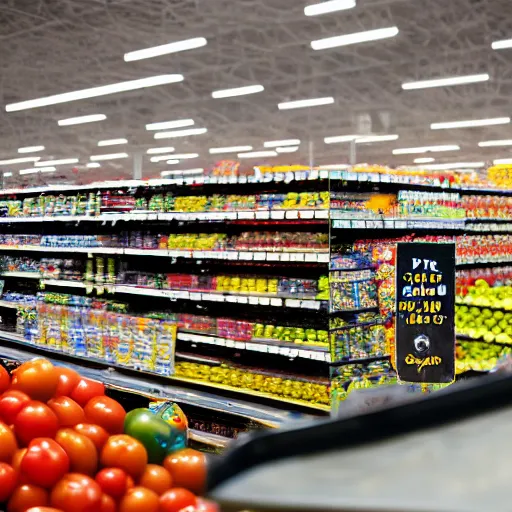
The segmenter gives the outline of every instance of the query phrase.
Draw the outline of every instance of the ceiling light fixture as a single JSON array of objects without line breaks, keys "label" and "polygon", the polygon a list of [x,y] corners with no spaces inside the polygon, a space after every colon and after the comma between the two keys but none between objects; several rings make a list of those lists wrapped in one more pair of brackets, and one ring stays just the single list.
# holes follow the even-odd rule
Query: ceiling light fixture
[{"label": "ceiling light fixture", "polygon": [[39,161],[42,157],[22,157],[18,158],[5,160],[0,160],[0,165],[9,165],[22,163],[35,162]]},{"label": "ceiling light fixture", "polygon": [[349,164],[329,164],[327,165],[320,165],[316,167],[317,169],[336,170],[340,170],[347,169],[351,167]]},{"label": "ceiling light fixture", "polygon": [[154,138],[157,139],[175,138],[184,137],[203,134],[207,132],[207,128],[196,128],[192,129],[180,130],[169,132],[159,132],[155,133]]},{"label": "ceiling light fixture", "polygon": [[435,160],[434,158],[430,157],[420,157],[422,158],[418,158],[414,159],[414,163],[421,164],[434,162]]},{"label": "ceiling light fixture", "polygon": [[443,145],[431,146],[419,147],[403,148],[395,149],[391,152],[395,155],[404,154],[414,154],[432,152],[455,151],[460,150],[460,146],[451,144],[453,145]]},{"label": "ceiling light fixture", "polygon": [[34,168],[30,168],[32,169],[24,169],[19,171],[19,174],[22,175],[34,174],[40,172],[40,169]]},{"label": "ceiling light fixture", "polygon": [[124,61],[127,62],[136,61],[184,51],[199,48],[207,45],[207,40],[203,37],[198,37],[157,46],[130,52],[124,54]]},{"label": "ceiling light fixture", "polygon": [[281,147],[286,146],[296,146],[300,144],[302,142],[298,139],[286,139],[288,140],[284,140],[270,141],[264,142],[264,147],[269,148]]},{"label": "ceiling light fixture", "polygon": [[90,162],[86,164],[87,169],[88,168],[97,168],[102,167],[100,166],[102,165],[97,162]]},{"label": "ceiling light fixture", "polygon": [[261,85],[251,85],[242,87],[226,89],[214,91],[212,93],[212,97],[216,99],[226,98],[252,94],[258,93],[264,91],[264,87]]},{"label": "ceiling light fixture", "polygon": [[324,143],[328,144],[341,143],[350,142],[358,138],[360,136],[356,135],[345,135],[343,136],[335,136],[325,137],[324,139]]},{"label": "ceiling light fixture", "polygon": [[395,26],[392,27],[379,29],[331,37],[316,40],[311,42],[311,47],[315,50],[320,50],[349,45],[373,41],[394,37],[399,34],[399,29]]},{"label": "ceiling light fixture", "polygon": [[49,173],[57,171],[55,166],[48,166],[46,167],[36,167],[25,169],[19,171],[19,174],[31,174],[39,172],[45,173]]},{"label": "ceiling light fixture", "polygon": [[11,172],[4,172],[3,175],[5,177],[12,177],[13,175],[13,173]]},{"label": "ceiling light fixture", "polygon": [[34,99],[6,105],[6,111],[11,112],[25,110],[91,98],[146,88],[156,86],[169,84],[183,81],[184,77],[180,74],[168,74],[127,81],[91,88]]},{"label": "ceiling light fixture", "polygon": [[83,116],[65,119],[57,121],[59,126],[66,126],[82,124],[102,121],[107,119],[106,115],[102,114],[95,114],[91,115]]},{"label": "ceiling light fixture", "polygon": [[110,146],[117,145],[128,144],[128,140],[124,138],[118,138],[120,139],[115,139],[103,140],[98,142],[98,146],[102,147],[103,146]]},{"label": "ceiling light fixture", "polygon": [[210,154],[215,154],[230,153],[239,152],[250,151],[254,148],[251,146],[233,146],[231,147],[224,147],[210,148],[209,151]]},{"label": "ceiling light fixture", "polygon": [[164,122],[151,123],[146,125],[146,130],[150,131],[153,130],[172,129],[186,127],[194,125],[195,123],[193,119],[184,119],[180,120],[176,120],[172,121]]},{"label": "ceiling light fixture", "polygon": [[321,98],[315,98],[309,99],[284,102],[278,104],[278,110],[286,110],[299,108],[303,108],[333,104],[335,99],[332,97],[323,97]]},{"label": "ceiling light fixture", "polygon": [[174,165],[179,163],[181,161],[179,160],[171,159],[166,161],[166,164],[170,165]]},{"label": "ceiling light fixture", "polygon": [[18,153],[26,153],[39,152],[45,150],[45,146],[39,145],[41,146],[37,146],[23,147],[18,149]]},{"label": "ceiling light fixture", "polygon": [[438,79],[434,79],[404,83],[402,85],[402,89],[407,90],[412,90],[428,88],[461,85],[488,81],[490,78],[489,74],[481,74],[453,77]]},{"label": "ceiling light fixture", "polygon": [[300,146],[286,146],[282,147],[277,147],[276,149],[277,153],[292,153],[298,151],[299,147]]},{"label": "ceiling light fixture", "polygon": [[498,118],[491,118],[485,119],[471,120],[448,122],[432,123],[430,127],[433,130],[443,129],[462,128],[479,127],[484,126],[506,124],[510,123],[511,121],[510,117],[502,117]]},{"label": "ceiling light fixture", "polygon": [[254,152],[240,153],[238,154],[238,158],[259,158],[270,157],[274,157],[278,155],[276,151],[256,151]]},{"label": "ceiling light fixture", "polygon": [[176,170],[168,171],[163,171],[161,172],[161,176],[174,175],[186,175],[203,173],[205,169],[201,168],[195,168],[193,169]]},{"label": "ceiling light fixture", "polygon": [[481,168],[486,166],[485,162],[454,162],[456,163],[434,164],[425,165],[423,169],[432,170],[448,170],[452,169],[461,170],[466,169]]},{"label": "ceiling light fixture", "polygon": [[56,171],[56,168],[51,166],[50,167],[46,167],[42,168],[39,169],[41,173],[52,173]]},{"label": "ceiling light fixture", "polygon": [[329,0],[320,3],[309,5],[304,8],[304,14],[307,16],[315,16],[338,11],[351,9],[356,6],[355,0]]},{"label": "ceiling light fixture", "polygon": [[504,40],[501,40],[492,42],[491,48],[495,50],[512,48],[512,39],[508,39]]},{"label": "ceiling light fixture", "polygon": [[68,158],[70,159],[51,160],[43,161],[39,161],[34,164],[37,167],[44,167],[60,165],[74,164],[79,162],[79,158]]},{"label": "ceiling light fixture", "polygon": [[147,150],[147,154],[156,154],[167,153],[171,153],[175,151],[175,148],[173,147],[162,147],[158,148],[151,148]]},{"label": "ceiling light fixture", "polygon": [[512,158],[505,158],[503,159],[495,159],[493,162],[494,165],[507,164],[512,164]]},{"label": "ceiling light fixture", "polygon": [[479,148],[480,147],[489,147],[504,146],[508,146],[512,145],[512,140],[510,139],[505,139],[503,140],[494,140],[482,141],[478,143]]},{"label": "ceiling light fixture", "polygon": [[200,155],[196,153],[189,153],[187,154],[175,154],[165,155],[155,156],[150,158],[150,161],[155,163],[158,162],[171,159],[175,160],[190,159],[196,158]]},{"label": "ceiling light fixture", "polygon": [[115,153],[113,154],[93,155],[90,156],[90,160],[93,161],[100,161],[107,160],[120,159],[127,158],[130,156],[126,153]]},{"label": "ceiling light fixture", "polygon": [[395,134],[391,134],[389,135],[375,135],[369,136],[359,137],[355,139],[355,143],[358,144],[368,143],[379,142],[393,141],[398,139],[399,135]]}]

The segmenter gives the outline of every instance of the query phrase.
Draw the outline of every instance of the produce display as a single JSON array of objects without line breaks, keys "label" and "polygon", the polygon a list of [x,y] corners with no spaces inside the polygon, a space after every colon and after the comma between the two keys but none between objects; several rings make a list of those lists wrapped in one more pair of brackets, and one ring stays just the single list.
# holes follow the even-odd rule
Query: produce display
[{"label": "produce display", "polygon": [[148,512],[214,512],[217,507],[199,497],[204,487],[207,467],[205,455],[187,447],[187,418],[176,404],[165,403],[153,404],[147,409],[136,409],[128,412],[115,400],[108,396],[102,383],[83,378],[73,370],[54,367],[48,360],[36,359],[20,366],[10,374],[0,366],[0,503],[5,503],[7,512],[40,512],[46,510],[65,512],[126,512],[137,510]]}]

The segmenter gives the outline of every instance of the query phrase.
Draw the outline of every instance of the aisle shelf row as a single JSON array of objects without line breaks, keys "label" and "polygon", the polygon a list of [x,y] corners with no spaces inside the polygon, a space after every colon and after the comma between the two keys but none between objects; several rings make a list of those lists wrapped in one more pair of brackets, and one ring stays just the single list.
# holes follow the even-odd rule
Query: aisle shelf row
[{"label": "aisle shelf row", "polygon": [[332,229],[413,229],[436,230],[464,230],[466,226],[464,219],[458,220],[430,219],[412,220],[362,220],[338,219],[332,221]]},{"label": "aisle shelf row", "polygon": [[[71,367],[86,377],[100,381],[111,387],[125,391],[135,393],[158,400],[164,399],[246,418],[265,426],[276,428],[298,414],[281,409],[246,401],[241,398],[228,398],[208,392],[200,392],[193,389],[176,386],[173,382],[183,382],[237,392],[241,394],[256,396],[274,401],[288,403],[310,409],[328,411],[329,409],[322,406],[316,406],[305,402],[281,399],[272,395],[247,391],[226,386],[217,386],[213,384],[179,377],[166,377],[161,375],[144,372],[87,357],[82,357],[56,351],[50,348],[29,343],[22,337],[14,333],[0,330],[0,342],[4,342],[0,349],[0,357],[10,358],[22,361],[28,360],[43,353],[53,363],[59,366],[65,365]],[[6,346],[5,342],[13,344],[18,348]]]}]

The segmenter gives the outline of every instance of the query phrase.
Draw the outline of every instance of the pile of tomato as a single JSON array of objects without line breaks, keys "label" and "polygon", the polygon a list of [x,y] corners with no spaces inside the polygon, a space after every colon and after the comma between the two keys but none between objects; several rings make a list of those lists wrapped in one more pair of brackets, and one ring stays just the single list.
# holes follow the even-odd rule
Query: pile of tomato
[{"label": "pile of tomato", "polygon": [[216,512],[215,505],[199,497],[203,489],[206,476],[206,463],[204,454],[189,448],[165,455],[160,465],[148,463],[148,453],[142,441],[124,433],[126,412],[118,402],[105,395],[105,389],[102,383],[83,378],[74,370],[54,367],[48,360],[36,359],[20,366],[10,374],[0,365],[0,509],[3,502],[8,512]]}]

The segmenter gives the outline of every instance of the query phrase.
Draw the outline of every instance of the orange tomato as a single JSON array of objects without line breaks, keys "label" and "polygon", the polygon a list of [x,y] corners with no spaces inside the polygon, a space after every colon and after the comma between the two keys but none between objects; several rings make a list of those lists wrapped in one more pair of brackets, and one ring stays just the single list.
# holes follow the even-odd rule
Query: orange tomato
[{"label": "orange tomato", "polygon": [[10,463],[12,460],[12,458],[18,448],[17,444],[16,439],[12,430],[4,423],[0,422],[0,462],[5,462]]},{"label": "orange tomato", "polygon": [[94,476],[98,466],[98,454],[94,443],[87,437],[69,428],[58,430],[55,438],[56,442],[62,447],[69,457],[70,465],[70,471],[73,472]]},{"label": "orange tomato", "polygon": [[101,426],[111,435],[123,433],[124,422],[126,413],[123,407],[116,401],[106,396],[97,396],[88,401],[84,409],[86,420],[87,422]]},{"label": "orange tomato", "polygon": [[28,484],[22,485],[15,488],[8,502],[7,507],[7,512],[25,512],[32,507],[43,506],[47,506],[49,502],[49,497],[47,491],[42,488]]},{"label": "orange tomato", "polygon": [[4,392],[10,387],[11,383],[10,375],[4,367],[0,365],[0,394]]},{"label": "orange tomato", "polygon": [[206,483],[206,458],[204,454],[196,450],[189,448],[185,448],[166,457],[164,461],[164,466],[169,472],[173,480],[173,485],[177,487],[182,487],[191,491],[197,494],[202,494]]},{"label": "orange tomato", "polygon": [[74,430],[83,435],[89,438],[95,445],[99,454],[107,441],[109,437],[108,432],[100,426],[96,425],[82,423],[82,424],[75,425]]},{"label": "orange tomato", "polygon": [[54,397],[64,396],[69,396],[80,380],[80,375],[75,371],[71,369],[63,367],[57,367],[56,370],[59,377],[57,386],[56,391]]},{"label": "orange tomato", "polygon": [[116,467],[124,470],[134,478],[138,478],[144,471],[147,465],[147,453],[143,445],[138,441],[127,435],[116,435],[110,437],[102,450],[100,460],[102,465],[106,467]]},{"label": "orange tomato", "polygon": [[17,473],[15,469],[8,464],[4,463],[0,463],[0,503],[6,501],[10,496],[16,486],[17,482]]},{"label": "orange tomato", "polygon": [[157,494],[150,490],[143,487],[135,487],[130,489],[122,499],[119,506],[119,512],[138,512],[142,511],[147,512],[159,512],[159,498]]},{"label": "orange tomato", "polygon": [[20,473],[20,469],[21,461],[27,451],[27,448],[21,448],[16,451],[13,455],[11,465],[18,475],[18,485],[30,483],[27,477],[26,477]]},{"label": "orange tomato", "polygon": [[72,427],[85,421],[85,415],[83,409],[72,399],[66,396],[59,396],[61,397],[54,398],[48,401],[48,407],[50,407],[56,415],[59,421],[60,426],[65,427]]},{"label": "orange tomato", "polygon": [[70,473],[66,475],[56,484],[51,493],[51,505],[65,512],[99,512],[102,498],[101,488],[94,480],[87,476],[75,473]]},{"label": "orange tomato", "polygon": [[152,464],[148,464],[139,481],[139,485],[149,489],[160,495],[171,488],[173,483],[171,475],[164,467]]},{"label": "orange tomato", "polygon": [[57,388],[59,377],[58,373],[52,364],[48,361],[44,359],[37,359],[24,363],[13,372],[12,388],[21,391],[25,393],[34,400],[39,400],[45,402],[51,398],[55,393]]}]

